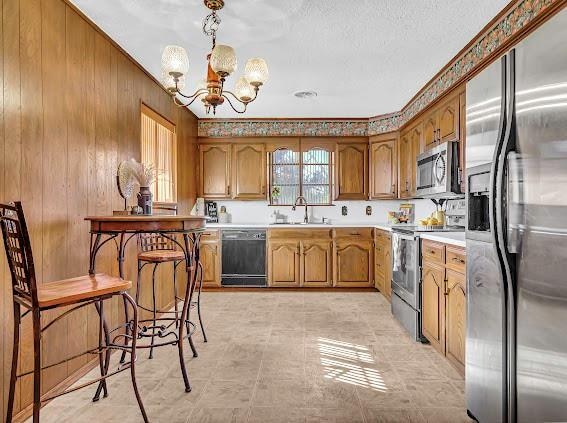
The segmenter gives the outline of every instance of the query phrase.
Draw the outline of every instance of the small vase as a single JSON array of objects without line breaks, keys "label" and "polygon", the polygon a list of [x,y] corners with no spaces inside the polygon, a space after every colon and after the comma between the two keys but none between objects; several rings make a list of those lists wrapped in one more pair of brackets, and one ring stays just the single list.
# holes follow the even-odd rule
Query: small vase
[{"label": "small vase", "polygon": [[138,202],[138,206],[141,207],[142,211],[144,215],[152,215],[152,207],[153,203],[152,199],[153,197],[149,187],[140,187],[140,191],[137,195]]}]

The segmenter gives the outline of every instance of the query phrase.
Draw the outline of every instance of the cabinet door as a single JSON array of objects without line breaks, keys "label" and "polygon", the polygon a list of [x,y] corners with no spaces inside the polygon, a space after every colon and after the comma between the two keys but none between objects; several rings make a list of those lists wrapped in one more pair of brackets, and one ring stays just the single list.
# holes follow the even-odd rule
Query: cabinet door
[{"label": "cabinet door", "polygon": [[270,286],[291,287],[296,287],[300,285],[300,246],[299,241],[281,241],[270,241],[268,248],[268,256],[269,282]]},{"label": "cabinet door", "polygon": [[410,181],[411,177],[411,162],[412,150],[411,146],[410,133],[409,132],[402,134],[400,139],[399,150],[399,198],[409,198],[411,191]]},{"label": "cabinet door", "polygon": [[372,286],[373,282],[373,242],[369,240],[342,240],[335,243],[335,282],[336,286]]},{"label": "cabinet door", "polygon": [[217,199],[230,198],[231,194],[230,187],[230,145],[200,145],[200,193],[203,198]]},{"label": "cabinet door", "polygon": [[233,188],[233,198],[238,199],[264,199],[266,196],[266,159],[265,148],[263,144],[247,144],[243,145],[237,144],[234,147],[233,180],[232,184]]},{"label": "cabinet door", "polygon": [[336,199],[368,199],[368,193],[367,180],[368,176],[367,170],[368,152],[368,144],[340,144],[337,146],[336,183]]},{"label": "cabinet door", "polygon": [[452,270],[447,270],[446,314],[446,356],[451,361],[464,373],[466,331],[466,286],[464,274],[456,272]]},{"label": "cabinet door", "polygon": [[384,267],[385,271],[384,282],[384,289],[383,293],[389,301],[391,299],[391,295],[392,289],[391,290],[392,273],[393,269],[392,268],[392,255],[391,238],[389,237],[387,245],[384,245]]},{"label": "cabinet door", "polygon": [[389,199],[396,198],[397,178],[396,151],[396,139],[371,144],[370,161],[370,174],[371,198],[378,199]]},{"label": "cabinet door", "polygon": [[439,106],[438,111],[438,126],[439,130],[438,135],[440,142],[455,141],[459,139],[460,131],[459,132],[460,122],[459,118],[460,112],[459,97],[458,95],[451,98]]},{"label": "cabinet door", "polygon": [[375,266],[375,288],[379,290],[385,297],[386,295],[385,289],[386,283],[385,255],[384,246],[380,243],[376,243],[374,260]]},{"label": "cabinet door", "polygon": [[437,144],[437,133],[438,125],[437,118],[438,114],[436,110],[431,113],[424,119],[423,132],[423,141],[425,150],[429,149],[433,147]]},{"label": "cabinet door", "polygon": [[302,260],[301,263],[301,286],[332,286],[332,243],[329,241],[303,241],[301,247]]},{"label": "cabinet door", "polygon": [[220,253],[219,241],[213,242],[201,242],[200,247],[200,260],[203,270],[203,287],[221,287],[221,274]]},{"label": "cabinet door", "polygon": [[443,353],[445,352],[444,331],[444,311],[445,307],[444,294],[444,278],[445,268],[426,262],[424,262],[422,270],[422,326],[423,334],[437,350]]}]

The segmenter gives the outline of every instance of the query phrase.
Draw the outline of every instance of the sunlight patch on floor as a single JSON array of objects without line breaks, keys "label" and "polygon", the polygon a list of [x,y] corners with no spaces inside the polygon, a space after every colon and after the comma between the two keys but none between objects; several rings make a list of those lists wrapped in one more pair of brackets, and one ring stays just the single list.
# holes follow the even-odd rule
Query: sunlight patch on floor
[{"label": "sunlight patch on floor", "polygon": [[371,353],[367,347],[350,343],[323,338],[318,338],[318,345],[320,356],[320,362],[324,368],[324,378],[382,392],[386,392],[388,389],[379,370],[367,366],[370,364],[374,364],[375,362]]}]

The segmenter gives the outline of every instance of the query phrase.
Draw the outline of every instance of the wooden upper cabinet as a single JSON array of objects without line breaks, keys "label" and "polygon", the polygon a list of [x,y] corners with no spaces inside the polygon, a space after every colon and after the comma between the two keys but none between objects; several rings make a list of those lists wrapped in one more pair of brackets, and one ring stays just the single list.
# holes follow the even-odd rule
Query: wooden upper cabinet
[{"label": "wooden upper cabinet", "polygon": [[410,131],[402,132],[399,143],[399,164],[398,168],[399,182],[399,198],[410,198],[411,188],[410,184],[411,174],[412,173],[410,159],[412,151],[410,136]]},{"label": "wooden upper cabinet", "polygon": [[410,132],[410,157],[408,166],[410,175],[409,188],[410,186],[409,196],[413,198],[416,194],[417,184],[416,177],[417,179],[417,157],[423,149],[423,132],[421,122],[420,124],[415,125]]},{"label": "wooden upper cabinet", "polygon": [[423,127],[423,143],[425,149],[429,149],[437,144],[438,115],[437,110],[435,110],[426,116],[424,120]]},{"label": "wooden upper cabinet", "polygon": [[269,240],[268,249],[269,286],[277,287],[295,287],[300,286],[300,242],[297,240]]},{"label": "wooden upper cabinet", "polygon": [[231,146],[223,144],[202,144],[200,147],[200,184],[199,182],[200,195],[205,198],[214,199],[225,199],[231,197],[230,183],[231,155]]},{"label": "wooden upper cabinet", "polygon": [[301,246],[301,253],[302,257],[301,264],[301,286],[326,287],[332,286],[333,277],[332,276],[332,244],[330,240],[322,241],[302,241]]},{"label": "wooden upper cabinet", "polygon": [[448,269],[446,271],[446,332],[446,357],[462,372],[464,372],[466,333],[466,317],[467,311],[465,274]]},{"label": "wooden upper cabinet", "polygon": [[456,141],[459,139],[460,133],[460,121],[459,117],[460,113],[459,95],[455,95],[450,98],[441,104],[438,109],[438,138],[439,142]]},{"label": "wooden upper cabinet", "polygon": [[397,137],[394,137],[370,143],[370,198],[377,199],[390,199],[397,198],[397,154],[396,150],[397,144]]},{"label": "wooden upper cabinet", "polygon": [[422,328],[423,334],[437,350],[443,353],[445,352],[444,315],[445,317],[445,271],[444,267],[425,261],[422,268]]},{"label": "wooden upper cabinet", "polygon": [[459,156],[460,180],[461,190],[463,193],[466,192],[466,188],[465,184],[466,176],[465,174],[466,170],[466,155],[465,157],[466,149],[466,93],[462,92],[459,97],[460,97],[460,127],[459,152]]},{"label": "wooden upper cabinet", "polygon": [[233,178],[232,183],[234,199],[266,199],[266,156],[264,144],[235,144],[233,147]]},{"label": "wooden upper cabinet", "polygon": [[335,250],[335,284],[338,286],[372,286],[373,282],[373,260],[374,253],[373,242],[370,240],[352,240],[344,240],[336,241]]},{"label": "wooden upper cabinet", "polygon": [[426,150],[436,146],[443,142],[454,141],[458,141],[462,135],[461,128],[462,125],[460,100],[461,92],[453,94],[425,115],[423,126],[423,142],[424,148],[421,150]]},{"label": "wooden upper cabinet", "polygon": [[336,200],[368,199],[368,188],[367,184],[368,174],[368,144],[364,143],[352,143],[348,144],[338,144],[336,152]]}]

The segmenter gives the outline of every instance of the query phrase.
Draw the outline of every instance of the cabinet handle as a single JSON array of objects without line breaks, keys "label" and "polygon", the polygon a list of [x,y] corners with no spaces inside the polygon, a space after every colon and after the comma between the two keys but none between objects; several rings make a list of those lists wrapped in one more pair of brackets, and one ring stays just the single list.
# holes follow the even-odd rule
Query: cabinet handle
[{"label": "cabinet handle", "polygon": [[430,250],[429,253],[433,255],[437,254],[436,253],[435,250]]},{"label": "cabinet handle", "polygon": [[395,194],[395,184],[392,184],[391,189],[391,193],[394,194]]},{"label": "cabinet handle", "polygon": [[408,185],[409,183],[406,179],[405,183],[406,191],[408,191]]},{"label": "cabinet handle", "polygon": [[452,257],[452,261],[459,262],[457,263],[465,264],[465,260],[464,259],[460,259],[456,257]]},{"label": "cabinet handle", "polygon": [[441,140],[440,133],[440,129],[437,129],[437,142],[439,143]]}]

